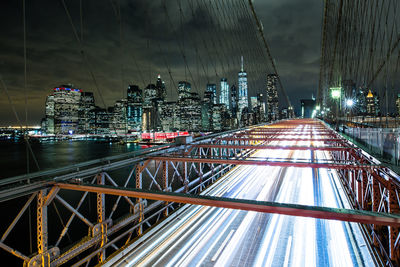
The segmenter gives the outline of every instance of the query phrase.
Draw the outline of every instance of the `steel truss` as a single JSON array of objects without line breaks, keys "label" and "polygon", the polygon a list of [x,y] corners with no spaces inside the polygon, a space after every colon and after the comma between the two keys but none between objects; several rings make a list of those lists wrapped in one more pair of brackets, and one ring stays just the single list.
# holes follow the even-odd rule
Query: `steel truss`
[{"label": "steel truss", "polygon": [[[160,201],[149,201],[143,198],[130,197],[126,195],[114,197],[108,196],[103,192],[95,192],[96,213],[93,215],[84,210],[84,206],[90,205],[91,194],[87,191],[82,193],[77,199],[71,199],[68,192],[57,186],[57,182],[64,181],[72,182],[76,184],[87,183],[94,186],[111,186],[117,188],[136,188],[162,192],[172,192],[190,194],[197,194],[210,184],[230,170],[234,166],[225,164],[158,161],[150,159],[153,154],[176,153],[190,154],[189,147],[173,145],[168,145],[144,150],[140,153],[136,153],[92,161],[71,167],[61,168],[54,171],[54,176],[48,171],[28,176],[19,176],[0,183],[0,201],[15,204],[28,195],[28,199],[5,231],[0,241],[0,248],[12,254],[23,261],[26,266],[55,266],[66,264],[74,266],[94,264],[104,262],[110,254],[120,249],[142,233],[146,229],[158,222],[180,205],[176,203]],[[27,212],[30,205],[36,210],[37,234],[37,252],[30,256],[25,248],[18,249],[7,245],[7,238],[12,231],[17,231],[18,225],[23,223],[21,219]],[[241,129],[198,139],[202,142],[207,142],[221,136],[229,136],[241,131]],[[59,229],[58,235],[49,237],[49,225]],[[238,154],[239,159],[247,156],[255,150],[247,149]],[[86,229],[87,235],[76,238],[75,232],[82,232],[82,227]],[[125,177],[114,173],[122,170],[127,173]],[[54,218],[48,215],[50,211],[59,215]],[[74,224],[79,224],[79,229],[73,228]],[[60,213],[61,208],[64,212]]]},{"label": "steel truss", "polygon": [[[63,264],[76,265],[102,263],[113,253],[121,250],[150,227],[173,212],[182,203],[186,203],[252,210],[298,216],[342,220],[364,223],[363,227],[371,243],[385,260],[387,265],[399,264],[399,248],[400,202],[399,194],[400,184],[397,176],[367,154],[344,139],[321,122],[306,120],[294,120],[281,122],[273,125],[260,126],[223,133],[201,138],[190,144],[184,145],[171,145],[149,149],[133,155],[104,159],[74,168],[41,175],[34,173],[28,182],[26,177],[18,177],[0,185],[0,200],[10,202],[25,199],[23,205],[4,233],[0,241],[0,247],[19,258],[28,266],[55,266]],[[273,203],[207,197],[198,195],[204,188],[218,179],[236,165],[251,164],[268,166],[322,168],[336,169],[355,210],[342,210],[294,205],[280,205]],[[24,250],[7,245],[7,238],[20,222],[30,206],[36,211],[37,237],[37,251],[32,256]],[[258,149],[310,150],[313,155],[318,151],[328,151],[332,159],[318,160],[259,159],[251,155]],[[302,145],[276,146],[270,142],[286,140],[308,141],[313,144],[309,147]],[[299,125],[312,126],[313,130],[300,131]],[[95,212],[88,212],[85,207],[96,203]],[[54,237],[54,231],[49,231],[49,225],[59,231]],[[82,233],[82,229],[88,234],[76,236],[75,232]],[[75,199],[70,197],[70,190],[74,190]],[[48,216],[56,212],[59,216]],[[294,138],[284,138],[293,134]],[[60,216],[59,209],[63,211]]]}]

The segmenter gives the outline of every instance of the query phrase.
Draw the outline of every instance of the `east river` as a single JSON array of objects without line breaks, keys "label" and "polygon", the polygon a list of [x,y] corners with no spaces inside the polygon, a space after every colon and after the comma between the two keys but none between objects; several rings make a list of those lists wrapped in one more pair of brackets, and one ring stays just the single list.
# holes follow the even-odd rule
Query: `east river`
[{"label": "east river", "polygon": [[[32,143],[31,147],[41,170],[47,170],[70,165],[86,161],[138,150],[142,146],[132,143],[123,144],[95,141],[59,141],[55,142]],[[27,173],[26,147],[24,143],[5,141],[0,141],[0,179]],[[32,252],[36,251],[36,214],[35,205],[33,204],[33,208],[29,209],[32,218],[27,217],[28,212],[25,212],[21,219],[5,241],[7,245],[19,250],[26,255],[30,255],[29,243],[32,243]],[[5,215],[0,226],[0,234],[3,234],[6,229],[27,199],[27,195],[15,200],[8,201],[0,203],[0,213]],[[58,214],[54,212],[54,204],[48,210],[50,220],[49,224],[52,225],[49,229],[49,242],[53,244],[61,231],[62,225],[58,219]],[[71,232],[63,242],[62,246],[66,246],[76,241],[87,234],[87,227],[77,226],[76,219],[71,226]],[[23,262],[2,249],[0,249],[0,257],[4,262],[8,262],[10,266],[21,266]],[[95,203],[95,195],[88,198],[89,202],[85,202],[80,211],[85,213],[85,215],[96,215]],[[80,198],[79,194],[70,192],[67,194],[63,191],[62,196],[73,203]],[[57,202],[58,208],[65,223],[70,216],[70,212],[66,210]],[[29,166],[30,172],[35,172],[38,170],[30,154],[29,159],[30,159]]]},{"label": "east river", "polygon": [[[38,163],[40,170],[47,170],[75,164],[94,159],[101,158],[137,150],[141,148],[141,146],[133,143],[122,144],[96,141],[58,141],[54,142],[32,143],[31,146]],[[10,177],[27,173],[27,165],[26,146],[24,143],[4,142],[0,142],[0,159],[1,165],[0,179]],[[32,155],[29,155],[29,172],[34,172],[38,171],[36,165],[32,159]]]}]

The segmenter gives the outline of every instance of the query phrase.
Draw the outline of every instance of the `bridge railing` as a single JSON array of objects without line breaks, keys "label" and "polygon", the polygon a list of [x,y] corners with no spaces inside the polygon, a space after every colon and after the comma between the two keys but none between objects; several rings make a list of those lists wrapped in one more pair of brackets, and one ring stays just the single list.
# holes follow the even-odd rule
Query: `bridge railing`
[{"label": "bridge railing", "polygon": [[[371,166],[371,168],[363,169],[352,168],[340,169],[337,171],[351,203],[355,209],[377,212],[399,214],[400,212],[400,176],[388,168],[383,167],[380,161],[364,151],[358,148],[349,140],[342,138],[342,140],[334,144],[339,145],[349,148],[347,152],[341,151],[332,152],[332,155],[335,160],[349,160],[357,164],[366,164]],[[382,226],[371,224],[366,224],[363,227],[367,237],[372,245],[385,260],[384,265],[391,266],[400,262],[400,236],[398,227],[388,226]],[[385,142],[382,140],[383,134],[379,129],[372,131],[367,129],[358,131],[360,135],[371,141],[371,145],[381,146]],[[340,133],[336,134],[340,139]],[[384,148],[380,148],[383,153]],[[371,135],[366,137],[369,132]]]},{"label": "bridge railing", "polygon": [[362,145],[369,151],[373,154],[381,158],[386,162],[393,165],[400,166],[400,130],[396,128],[367,128],[347,127],[343,130],[345,134],[354,139],[354,141],[358,142]]},{"label": "bridge railing", "polygon": [[[223,175],[233,167],[228,164],[206,164],[184,163],[165,161],[159,161],[152,159],[158,155],[173,154],[182,154],[191,155],[196,152],[189,149],[195,144],[210,143],[219,138],[227,137],[242,132],[244,128],[209,135],[195,139],[192,143],[185,145],[170,144],[162,146],[157,146],[125,154],[90,161],[53,170],[39,172],[6,179],[0,182],[0,200],[3,204],[4,210],[0,208],[2,213],[7,214],[6,209],[12,207],[13,211],[23,203],[22,207],[8,226],[0,242],[0,248],[21,259],[29,266],[41,265],[48,261],[55,265],[69,263],[90,262],[96,255],[101,263],[112,250],[118,249],[179,206],[181,204],[158,201],[149,201],[137,198],[107,196],[103,193],[91,194],[87,192],[82,193],[63,190],[54,185],[59,182],[108,186],[123,188],[135,188],[156,191],[181,192],[197,194],[209,184]],[[23,227],[24,223],[22,219],[27,213],[36,219],[38,252],[33,254],[28,253],[27,244],[15,243],[8,237],[16,232],[24,239],[33,231]],[[82,231],[82,226],[87,229],[88,235],[76,234]],[[74,262],[79,254],[81,261]],[[84,206],[89,206],[89,210],[85,212]],[[95,209],[90,208],[94,203]]]}]

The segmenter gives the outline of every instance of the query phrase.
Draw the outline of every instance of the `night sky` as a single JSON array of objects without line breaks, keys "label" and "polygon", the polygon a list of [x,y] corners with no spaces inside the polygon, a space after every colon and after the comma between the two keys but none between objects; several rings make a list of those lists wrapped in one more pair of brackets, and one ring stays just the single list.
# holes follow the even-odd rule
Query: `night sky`
[{"label": "night sky", "polygon": [[[183,19],[179,14],[178,9],[171,6],[169,12],[170,20],[178,27],[173,31],[166,21],[165,11],[159,1],[96,0],[82,0],[83,32],[80,31],[80,0],[65,0],[78,34],[81,39],[90,67],[85,64],[71,26],[61,1],[49,0],[26,0],[27,50],[28,125],[38,125],[44,114],[45,99],[53,87],[62,84],[71,83],[85,91],[94,91],[97,105],[102,106],[101,95],[107,107],[126,95],[127,84],[137,84],[142,88],[150,82],[154,83],[158,73],[165,79],[170,101],[176,97],[176,87],[170,79],[166,65],[170,68],[175,83],[184,78],[197,85],[197,91],[202,97],[207,81],[218,83],[214,70],[222,73],[221,65],[213,68],[211,62],[204,69],[199,62],[207,62],[207,57],[203,54],[197,54],[204,61],[195,60],[192,43],[196,42],[200,43],[204,40],[194,39],[190,33],[196,32],[197,36],[205,36],[214,30],[224,33],[223,42],[228,45],[236,40],[233,34],[238,25],[231,24],[232,29],[216,28],[210,23],[216,15],[215,10],[211,11],[206,8],[196,8],[194,14],[185,13]],[[262,22],[265,34],[284,86],[295,108],[299,107],[299,98],[309,98],[317,90],[319,74],[320,42],[322,11],[322,1],[306,0],[255,0],[254,4],[258,15]],[[0,72],[19,115],[25,124],[25,107],[22,0],[0,0]],[[0,126],[18,125],[2,87],[0,93]],[[225,66],[226,76],[232,81],[240,67],[240,53],[225,52],[225,57],[232,59],[233,64]],[[189,67],[195,77],[193,82],[188,76],[176,38],[182,34]],[[249,76],[255,77],[258,64],[246,61],[251,59],[252,47],[245,53],[245,68]],[[257,77],[258,81],[249,84],[249,95],[257,94],[261,78]],[[120,25],[117,19],[118,3],[122,14],[122,47],[121,49]],[[230,10],[222,10],[233,17],[237,14]],[[177,1],[166,0],[168,7],[172,2],[176,5]],[[206,2],[209,0],[200,0],[193,3]],[[91,69],[95,79],[89,74]]]}]

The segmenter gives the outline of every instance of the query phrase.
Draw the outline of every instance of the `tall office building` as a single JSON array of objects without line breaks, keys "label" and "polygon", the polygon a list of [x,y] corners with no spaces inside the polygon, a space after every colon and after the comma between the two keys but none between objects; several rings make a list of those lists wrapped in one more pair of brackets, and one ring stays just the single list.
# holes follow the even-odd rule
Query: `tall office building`
[{"label": "tall office building", "polygon": [[95,108],[95,102],[93,92],[81,92],[80,102],[79,107],[78,113],[79,117],[78,128],[78,132],[82,134],[90,133],[94,133],[94,119],[93,112],[92,112]]},{"label": "tall office building", "polygon": [[258,93],[257,96],[257,111],[259,114],[260,122],[264,122],[265,120],[266,106],[264,98],[264,95],[262,93]]},{"label": "tall office building", "polygon": [[[112,110],[108,110],[104,108],[96,107],[93,111],[95,120],[94,124],[95,131],[94,129],[95,134],[99,134],[108,135],[110,134],[110,128],[112,128],[111,122],[112,118],[111,113]],[[114,132],[115,131],[111,132],[114,133]]]},{"label": "tall office building", "polygon": [[142,131],[145,132],[149,132],[152,130],[156,130],[159,125],[158,120],[158,116],[157,97],[157,93],[158,91],[155,84],[150,84],[144,89],[143,94],[143,102],[142,109],[143,107],[142,122]]},{"label": "tall office building", "polygon": [[165,83],[161,78],[160,73],[157,78],[156,84],[157,94],[157,98],[162,99],[160,100],[165,101],[167,96],[166,90]]},{"label": "tall office building", "polygon": [[238,96],[237,87],[234,85],[232,85],[230,90],[231,92],[231,110],[232,116],[233,118],[237,118],[238,108]]},{"label": "tall office building", "polygon": [[212,92],[213,96],[213,104],[217,104],[217,93],[216,84],[212,84],[208,83],[207,86],[207,87],[206,91],[208,92]]},{"label": "tall office building", "polygon": [[176,102],[162,102],[160,106],[160,116],[161,126],[162,130],[166,132],[173,131],[174,129],[174,115],[176,112]]},{"label": "tall office building", "polygon": [[112,133],[121,134],[126,134],[128,129],[127,128],[127,99],[120,99],[115,102],[111,116],[111,121],[112,125],[109,127],[112,129],[110,129]]},{"label": "tall office building", "polygon": [[128,130],[140,132],[138,131],[141,131],[142,123],[142,90],[136,85],[129,85],[127,91],[127,126]]},{"label": "tall office building", "polygon": [[221,131],[223,130],[224,114],[226,110],[226,106],[223,104],[218,104],[213,106],[212,115],[212,130],[215,131]]},{"label": "tall office building", "polygon": [[242,113],[243,109],[249,107],[248,96],[248,90],[247,77],[247,73],[244,71],[243,56],[241,58],[241,70],[238,74],[238,99],[239,99],[238,104],[238,110],[239,114]]},{"label": "tall office building", "polygon": [[212,92],[206,91],[205,90],[204,97],[204,102],[208,103],[212,105],[214,104],[214,94]]},{"label": "tall office building", "polygon": [[184,81],[180,81],[178,85],[178,99],[174,116],[174,128],[185,131],[199,131],[201,127],[201,103],[199,95],[195,93],[190,92],[191,88],[191,83]]},{"label": "tall office building", "polygon": [[226,78],[221,78],[220,85],[220,99],[219,103],[225,105],[228,110],[229,108],[229,95],[230,97],[229,90],[229,86]]},{"label": "tall office building", "polygon": [[277,80],[278,78],[276,74],[268,74],[267,77],[267,99],[268,113],[267,111],[268,120],[275,120],[279,119],[279,110],[278,101],[277,84]]},{"label": "tall office building", "polygon": [[379,115],[380,111],[380,108],[379,97],[376,92],[372,93],[370,89],[366,97],[367,106],[366,107],[367,111],[367,115],[374,116],[375,116]]},{"label": "tall office building", "polygon": [[178,84],[178,100],[181,99],[190,97],[191,88],[191,84],[189,82],[185,81],[179,81]]},{"label": "tall office building", "polygon": [[54,134],[71,134],[76,133],[78,129],[79,113],[79,107],[81,96],[81,90],[73,87],[73,85],[62,85],[55,88],[53,93],[54,97]]},{"label": "tall office building", "polygon": [[54,134],[54,95],[52,94],[47,96],[45,106],[45,130],[46,134]]},{"label": "tall office building", "polygon": [[367,112],[367,99],[366,97],[369,91],[364,88],[359,88],[361,89],[356,90],[355,95],[355,105],[353,109],[353,115],[365,115]]},{"label": "tall office building", "polygon": [[261,109],[264,114],[265,114],[266,110],[265,100],[264,99],[264,95],[262,93],[258,93],[257,96],[257,104]]}]

